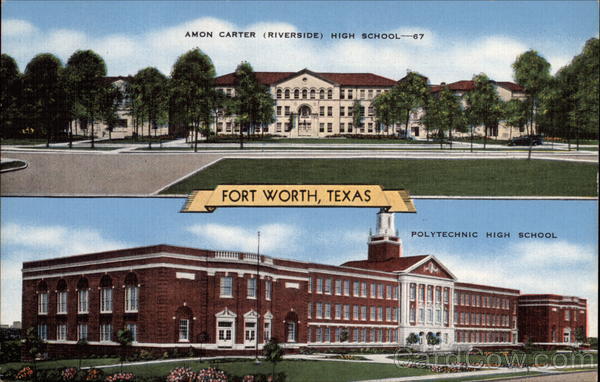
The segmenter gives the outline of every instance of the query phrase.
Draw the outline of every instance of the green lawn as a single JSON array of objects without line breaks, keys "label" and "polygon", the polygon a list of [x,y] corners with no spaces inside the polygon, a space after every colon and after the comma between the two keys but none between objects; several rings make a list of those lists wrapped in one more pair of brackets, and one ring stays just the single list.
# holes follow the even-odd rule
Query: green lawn
[{"label": "green lawn", "polygon": [[596,164],[520,159],[441,160],[395,159],[229,159],[221,161],[165,190],[163,194],[187,194],[196,189],[212,189],[219,184],[369,184],[380,184],[387,189],[405,188],[413,195],[485,196],[596,196]]},{"label": "green lawn", "polygon": [[[434,373],[427,370],[408,368],[399,368],[392,364],[375,364],[354,362],[285,360],[279,363],[276,368],[276,372],[286,372],[288,382],[304,382],[308,381],[321,382],[335,382],[354,381],[363,379],[386,378],[425,375]],[[271,374],[272,367],[270,363],[263,362],[259,365],[255,365],[253,360],[238,360],[231,362],[218,362],[210,364],[206,362],[192,361],[182,361],[134,366],[124,366],[123,371],[132,372],[137,376],[145,377],[154,376],[165,376],[173,369],[180,366],[189,367],[196,370],[210,366],[216,367],[234,375],[242,376],[248,374]],[[62,361],[41,362],[39,368],[77,366],[77,360],[66,360]],[[117,359],[95,359],[83,361],[97,361],[96,365],[106,364],[111,361],[117,363]],[[120,371],[119,365],[115,367],[102,369],[106,375]],[[4,370],[10,366],[14,368],[14,364],[0,364],[0,370]]]},{"label": "green lawn", "polygon": [[[0,143],[2,145],[35,145],[44,144],[47,142],[47,138],[1,138]],[[79,136],[73,136],[73,142],[80,140],[90,139],[89,137]],[[68,138],[64,139],[60,139],[55,141],[51,141],[51,143],[57,143],[68,142]]]},{"label": "green lawn", "polygon": [[32,149],[37,149],[44,150],[42,149],[63,150],[90,150],[107,151],[116,150],[121,148],[123,147],[113,146],[109,147],[105,146],[99,146],[97,145],[93,148],[91,148],[89,144],[86,144],[82,146],[73,146],[72,148],[66,147],[60,146],[62,147],[52,147],[52,146],[48,148],[44,146],[42,147],[43,146],[32,147]]},{"label": "green lawn", "polygon": [[[315,144],[393,144],[429,144],[439,144],[432,141],[407,140],[383,136],[380,138],[328,138],[278,138],[270,137],[261,139],[259,138],[248,139],[244,136],[244,143],[276,143]],[[210,143],[239,143],[239,136],[238,138],[212,139]],[[206,141],[197,141],[200,143],[206,143]]]},{"label": "green lawn", "polygon": [[449,374],[449,378],[435,379],[424,380],[423,382],[442,382],[473,381],[490,380],[501,379],[503,380],[509,378],[515,377],[534,376],[538,376],[544,373],[538,372],[517,372],[515,373],[504,373],[466,377],[456,378],[451,378],[451,374]]},{"label": "green lawn", "polygon": [[[63,360],[41,361],[37,363],[37,368],[44,369],[55,368],[78,367],[79,360],[75,359],[65,359]],[[90,358],[81,360],[81,367],[91,367],[95,366],[115,364],[119,362],[119,358]],[[20,362],[9,362],[7,363],[0,363],[0,370],[13,369],[19,369],[28,365],[32,366],[32,363]]]}]

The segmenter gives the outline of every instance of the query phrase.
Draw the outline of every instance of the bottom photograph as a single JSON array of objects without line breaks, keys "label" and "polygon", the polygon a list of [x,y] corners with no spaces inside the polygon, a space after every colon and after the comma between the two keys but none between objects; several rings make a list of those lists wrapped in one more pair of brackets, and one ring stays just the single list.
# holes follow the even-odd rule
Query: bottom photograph
[{"label": "bottom photograph", "polygon": [[491,200],[415,200],[416,213],[395,213],[369,208],[222,208],[210,214],[180,213],[184,199],[71,199],[3,198],[2,203],[2,355],[0,373],[6,380],[216,380],[331,381],[440,379],[468,380],[580,371],[597,367],[597,201]]}]

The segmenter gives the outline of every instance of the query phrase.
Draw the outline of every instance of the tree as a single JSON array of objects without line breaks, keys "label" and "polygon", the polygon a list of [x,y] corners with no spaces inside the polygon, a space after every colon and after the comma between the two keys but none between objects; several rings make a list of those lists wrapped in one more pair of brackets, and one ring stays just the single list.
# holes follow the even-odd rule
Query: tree
[{"label": "tree", "polygon": [[407,337],[406,339],[406,343],[409,345],[413,345],[418,343],[419,341],[419,337],[418,335],[414,333],[410,333]]},{"label": "tree", "polygon": [[117,341],[121,348],[121,354],[120,358],[121,366],[121,373],[123,369],[123,363],[126,357],[126,349],[132,344],[133,340],[133,333],[128,329],[122,329],[117,332]]},{"label": "tree", "polygon": [[426,340],[428,345],[433,346],[437,345],[441,343],[441,340],[439,336],[439,332],[438,334],[431,333],[433,332],[428,332],[426,336]]},{"label": "tree", "polygon": [[514,98],[510,100],[504,104],[504,119],[507,125],[511,127],[511,139],[512,137],[512,127],[516,127],[522,129],[526,126],[527,122],[527,103],[519,99]]},{"label": "tree", "polygon": [[26,67],[24,75],[24,88],[30,123],[30,127],[40,134],[45,134],[47,139],[46,146],[48,148],[52,137],[56,135],[65,119],[64,109],[66,100],[61,76],[62,64],[58,58],[51,54],[45,53],[36,56],[30,61]]},{"label": "tree", "polygon": [[274,379],[276,364],[281,361],[284,353],[283,349],[280,345],[278,340],[276,338],[272,337],[266,345],[264,345],[263,352],[266,361],[272,363],[272,376]]},{"label": "tree", "polygon": [[444,131],[448,130],[450,139],[453,131],[465,131],[466,127],[466,121],[464,113],[461,106],[460,99],[451,92],[447,86],[443,86],[436,96],[429,98],[425,108],[424,123],[427,130],[436,132],[440,141],[440,148],[443,148],[444,135]]},{"label": "tree", "polygon": [[391,92],[383,92],[376,97],[372,102],[372,106],[374,110],[374,113],[377,119],[377,122],[385,127],[385,131],[389,132],[391,127],[395,121],[394,108],[393,101],[393,97]]},{"label": "tree", "polygon": [[9,137],[14,137],[19,135],[19,131],[21,119],[22,108],[21,104],[22,100],[22,78],[15,60],[10,56],[6,54],[2,54],[0,60],[0,85],[3,89],[0,93],[0,108],[2,111],[0,114],[0,136],[4,138]]},{"label": "tree", "polygon": [[360,101],[356,100],[355,100],[352,107],[352,111],[353,123],[354,127],[357,132],[359,131],[359,127],[362,125],[363,121],[363,108],[361,105]]},{"label": "tree", "polygon": [[197,152],[198,133],[202,122],[207,126],[210,124],[211,112],[211,95],[213,90],[213,83],[216,74],[214,66],[210,58],[199,49],[197,48],[187,52],[179,57],[173,67],[171,75],[171,111],[176,114],[173,116],[182,123],[187,128],[188,137],[191,133],[194,138],[194,151]]},{"label": "tree", "polygon": [[151,149],[151,129],[157,129],[159,121],[164,121],[166,117],[167,105],[167,99],[166,95],[167,85],[167,78],[157,69],[152,67],[148,67],[137,72],[132,81],[132,96],[139,104],[139,115],[142,121],[146,121],[148,125],[149,148]]},{"label": "tree", "polygon": [[274,102],[269,91],[266,87],[258,82],[252,67],[248,62],[243,62],[236,67],[235,78],[236,92],[234,98],[234,107],[237,120],[240,125],[240,149],[243,149],[243,141],[244,129],[248,135],[259,125],[265,123],[272,123],[274,111],[273,112]]},{"label": "tree", "polygon": [[109,132],[109,140],[112,140],[112,132],[118,120],[118,116],[117,112],[123,96],[119,88],[108,83],[98,94],[98,116],[106,125]]},{"label": "tree", "polygon": [[[538,105],[539,96],[548,84],[550,80],[550,64],[534,50],[530,50],[518,56],[516,60],[513,64],[514,78],[516,82],[524,88],[528,96],[529,112],[528,120],[529,122],[529,135],[533,134],[536,120],[536,109]],[[528,158],[530,160],[533,140],[530,140]]]},{"label": "tree", "polygon": [[399,81],[397,86],[392,89],[392,91],[395,95],[397,106],[401,111],[397,114],[399,117],[404,116],[405,132],[404,136],[408,139],[408,130],[411,112],[415,112],[419,108],[425,106],[429,93],[428,81],[426,77],[416,72],[411,71],[403,78]]},{"label": "tree", "polygon": [[79,121],[84,120],[91,126],[91,148],[94,148],[94,124],[99,115],[99,98],[103,90],[106,73],[106,66],[104,60],[98,54],[91,50],[77,50],[69,59],[67,63],[66,74],[66,81],[73,104],[73,108]]},{"label": "tree", "polygon": [[575,333],[574,333],[576,341],[579,343],[585,343],[587,339],[586,336],[585,331],[583,327],[578,327],[575,329]]},{"label": "tree", "polygon": [[36,359],[38,354],[42,353],[45,349],[46,343],[43,339],[39,337],[37,332],[35,328],[31,327],[26,330],[25,335],[23,340],[25,348],[33,360],[34,370],[34,380],[37,380],[37,368]]},{"label": "tree", "polygon": [[466,102],[468,122],[471,127],[479,125],[483,125],[484,131],[484,150],[486,147],[488,133],[493,129],[497,128],[500,121],[503,115],[503,109],[504,107],[494,84],[485,74],[482,73],[473,77],[474,89],[466,94]]}]

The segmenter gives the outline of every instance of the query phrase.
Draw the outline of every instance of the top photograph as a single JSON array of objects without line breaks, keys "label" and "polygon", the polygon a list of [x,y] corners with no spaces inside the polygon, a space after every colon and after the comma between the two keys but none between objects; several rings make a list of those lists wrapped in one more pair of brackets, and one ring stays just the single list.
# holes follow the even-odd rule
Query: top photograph
[{"label": "top photograph", "polygon": [[362,1],[344,2],[266,1],[194,2],[2,1],[1,40],[1,118],[0,122],[1,196],[116,197],[185,197],[197,190],[210,190],[219,185],[270,184],[313,185],[342,184],[374,184],[386,189],[403,189],[415,198],[598,199],[598,178],[600,57],[598,1],[473,2]]}]

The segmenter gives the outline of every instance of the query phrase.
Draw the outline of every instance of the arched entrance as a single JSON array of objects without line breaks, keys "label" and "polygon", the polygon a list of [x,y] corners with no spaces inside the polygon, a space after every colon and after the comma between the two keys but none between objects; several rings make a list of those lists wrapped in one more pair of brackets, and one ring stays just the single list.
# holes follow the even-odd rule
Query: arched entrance
[{"label": "arched entrance", "polygon": [[298,132],[299,136],[311,136],[312,115],[312,111],[309,105],[301,105],[298,110]]}]

